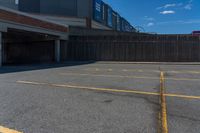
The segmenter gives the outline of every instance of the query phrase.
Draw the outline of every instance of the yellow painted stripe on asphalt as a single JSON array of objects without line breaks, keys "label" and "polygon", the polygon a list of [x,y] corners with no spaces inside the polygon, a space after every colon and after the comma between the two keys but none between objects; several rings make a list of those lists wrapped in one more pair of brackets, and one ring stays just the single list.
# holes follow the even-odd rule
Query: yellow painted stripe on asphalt
[{"label": "yellow painted stripe on asphalt", "polygon": [[[110,75],[96,74],[80,73],[60,73],[60,75],[64,75],[77,76],[88,76],[99,77],[103,77],[118,78],[125,78],[140,79],[148,79],[155,80],[159,80],[159,78],[157,77],[139,76],[131,76],[115,75]],[[182,81],[200,81],[200,79],[190,78],[165,78],[165,80],[169,80]]]},{"label": "yellow painted stripe on asphalt", "polygon": [[[116,70],[112,69],[112,71],[116,71],[131,72],[137,72],[144,73],[148,72],[153,73],[160,73],[160,71],[158,70],[147,70],[143,69],[145,70],[139,69],[124,69],[120,70],[114,69]],[[196,70],[197,71],[193,70],[189,70],[175,71],[174,70],[172,71],[168,70],[170,71],[166,71],[167,73],[182,74],[200,74],[200,71]],[[86,69],[83,70],[90,71],[109,71],[110,68],[88,68]]]},{"label": "yellow painted stripe on asphalt", "polygon": [[167,118],[167,111],[166,98],[164,94],[165,93],[164,80],[164,72],[161,72],[160,75],[160,95],[161,109],[161,119],[162,129],[162,133],[168,133],[168,129]]},{"label": "yellow painted stripe on asphalt", "polygon": [[11,129],[1,126],[0,127],[0,133],[23,133],[12,129]]},{"label": "yellow painted stripe on asphalt", "polygon": [[147,77],[143,76],[145,77],[141,76],[142,77],[138,76],[130,76],[116,75],[108,75],[98,74],[94,74],[80,73],[60,73],[60,75],[64,75],[79,76],[88,76],[99,77],[103,77],[118,78],[129,78],[144,79],[152,79],[156,80],[160,79],[156,77]]},{"label": "yellow painted stripe on asphalt", "polygon": [[57,87],[71,88],[82,89],[90,90],[99,91],[115,92],[128,93],[140,94],[147,95],[159,95],[158,93],[154,92],[137,91],[135,90],[123,90],[117,89],[101,88],[94,87],[82,86],[69,85],[65,84],[57,84],[41,83],[36,82],[24,81],[17,81],[17,83],[29,84],[36,85],[45,85]]},{"label": "yellow painted stripe on asphalt", "polygon": [[120,70],[108,68],[106,68],[88,68],[83,70],[88,71],[97,71],[97,70],[98,69],[98,71],[115,71],[129,72],[141,72],[139,73],[148,72],[158,73],[161,71],[155,70],[149,70],[135,69],[120,69]]},{"label": "yellow painted stripe on asphalt", "polygon": [[182,81],[200,81],[200,79],[196,78],[166,78],[164,79],[169,80]]},{"label": "yellow painted stripe on asphalt", "polygon": [[200,100],[200,96],[192,96],[179,94],[164,94],[164,96],[170,97],[174,97],[188,99],[193,99]]},{"label": "yellow painted stripe on asphalt", "polygon": [[[78,89],[92,90],[97,91],[111,92],[128,93],[138,94],[145,95],[150,95],[159,96],[160,94],[161,93],[153,92],[140,91],[136,90],[125,90],[119,89],[103,88],[92,87],[86,86],[80,86],[65,84],[59,84],[43,83],[39,82],[23,81],[20,80],[15,82],[23,84],[38,85],[43,85],[57,87],[69,88]],[[193,99],[200,100],[200,96],[191,96],[179,94],[164,94],[164,96],[171,97],[181,98],[188,99]]]}]

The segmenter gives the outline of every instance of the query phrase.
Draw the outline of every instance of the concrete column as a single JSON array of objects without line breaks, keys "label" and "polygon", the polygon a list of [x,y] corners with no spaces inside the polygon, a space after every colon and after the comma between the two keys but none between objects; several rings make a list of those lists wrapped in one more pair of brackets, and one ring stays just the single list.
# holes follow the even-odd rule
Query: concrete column
[{"label": "concrete column", "polygon": [[3,46],[2,41],[2,33],[0,31],[0,68],[2,65],[3,59],[2,58],[3,54],[2,51],[3,51],[2,48],[2,44]]},{"label": "concrete column", "polygon": [[60,62],[60,40],[55,40],[55,60],[56,62]]}]

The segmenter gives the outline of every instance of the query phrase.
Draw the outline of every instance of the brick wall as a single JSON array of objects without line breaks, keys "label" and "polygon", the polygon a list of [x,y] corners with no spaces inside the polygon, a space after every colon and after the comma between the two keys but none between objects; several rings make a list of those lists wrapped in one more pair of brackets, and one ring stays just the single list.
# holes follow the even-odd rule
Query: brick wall
[{"label": "brick wall", "polygon": [[32,26],[39,27],[52,30],[63,32],[68,32],[68,28],[65,27],[60,25],[55,24],[48,22],[47,22],[37,19],[23,15],[7,11],[0,9],[0,19],[8,21],[11,21],[17,23],[24,24]]}]

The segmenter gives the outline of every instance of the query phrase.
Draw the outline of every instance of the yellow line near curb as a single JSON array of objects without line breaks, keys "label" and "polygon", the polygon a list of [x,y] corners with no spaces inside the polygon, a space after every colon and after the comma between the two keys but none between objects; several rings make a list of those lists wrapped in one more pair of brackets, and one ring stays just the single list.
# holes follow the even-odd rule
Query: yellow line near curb
[{"label": "yellow line near curb", "polygon": [[161,126],[162,128],[161,127],[162,133],[168,133],[168,129],[167,118],[167,111],[166,102],[166,98],[164,94],[165,93],[164,78],[164,72],[161,72],[160,75],[160,100],[161,104],[160,102],[161,106],[161,114],[160,112],[161,120],[161,124],[162,124]]},{"label": "yellow line near curb", "polygon": [[11,129],[1,126],[0,127],[0,133],[23,133],[12,129]]},{"label": "yellow line near curb", "polygon": [[[157,77],[153,77],[139,76],[131,76],[115,75],[110,75],[96,74],[80,73],[60,73],[60,75],[73,76],[89,76],[98,77],[102,77],[117,78],[124,78],[139,79],[149,79],[154,80],[158,80],[161,79]],[[200,79],[188,78],[164,78],[167,80],[183,81],[200,81]]]},{"label": "yellow line near curb", "polygon": [[[59,84],[45,83],[39,82],[25,81],[19,80],[15,82],[22,84],[37,85],[47,86],[58,87],[68,88],[77,89],[91,90],[96,91],[112,92],[121,93],[130,93],[135,94],[148,95],[159,96],[160,94],[161,93],[154,92],[150,92],[134,90],[127,90],[117,89],[105,88],[101,88],[85,86],[72,85],[66,84]],[[164,94],[164,96],[171,97],[181,98],[186,99],[193,99],[200,100],[200,96],[191,96],[179,94]]]}]

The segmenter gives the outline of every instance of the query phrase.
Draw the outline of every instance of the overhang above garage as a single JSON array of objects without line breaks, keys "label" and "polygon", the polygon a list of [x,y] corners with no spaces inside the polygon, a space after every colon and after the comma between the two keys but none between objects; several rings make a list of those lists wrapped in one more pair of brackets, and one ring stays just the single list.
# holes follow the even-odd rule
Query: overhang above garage
[{"label": "overhang above garage", "polygon": [[20,30],[29,32],[33,32],[41,34],[45,34],[55,36],[57,36],[59,39],[66,40],[68,39],[68,26],[55,22],[50,21],[46,19],[42,19],[41,17],[37,17],[27,13],[24,13],[14,10],[3,7],[0,6],[0,31],[3,32],[7,32],[9,28],[10,29]]}]

